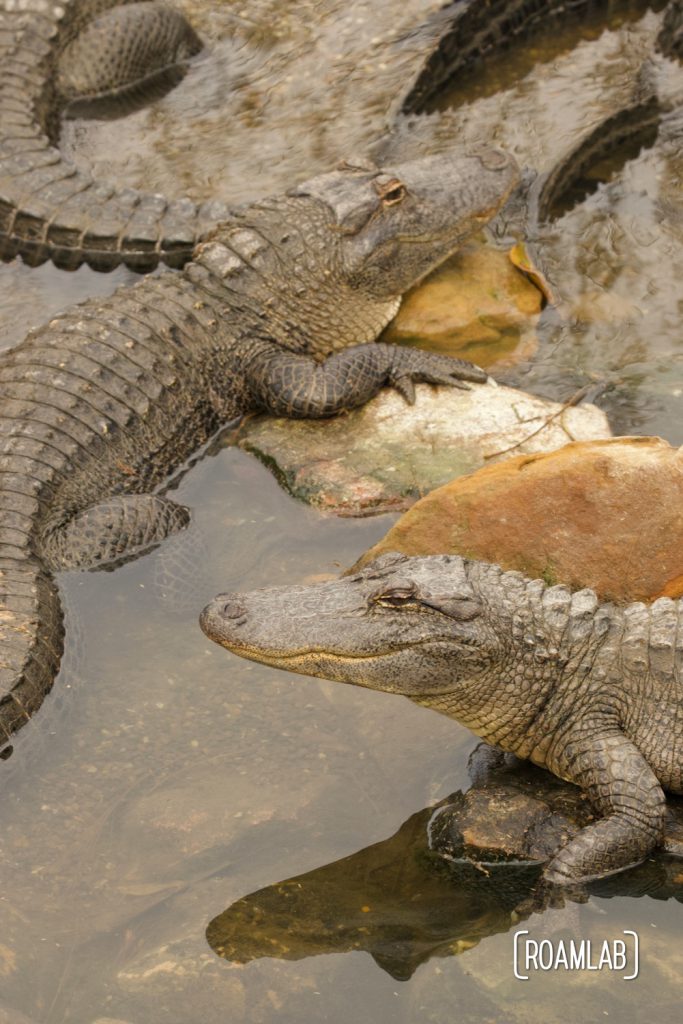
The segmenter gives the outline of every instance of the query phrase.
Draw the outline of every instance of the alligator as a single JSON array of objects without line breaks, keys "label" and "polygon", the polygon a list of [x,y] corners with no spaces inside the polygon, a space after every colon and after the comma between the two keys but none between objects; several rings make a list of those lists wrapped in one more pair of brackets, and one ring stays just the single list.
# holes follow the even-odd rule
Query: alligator
[{"label": "alligator", "polygon": [[[520,39],[568,20],[579,20],[595,11],[608,10],[612,5],[609,0],[566,0],[562,2],[516,2],[512,0],[462,0],[451,5],[453,11],[448,24],[424,62],[401,102],[401,110],[403,114],[422,113],[433,109],[440,93],[458,76],[470,71],[477,62]],[[658,48],[668,52],[677,45],[669,41],[680,32],[680,12],[668,8],[679,8],[680,0],[658,2],[623,4],[639,12],[646,6],[658,10],[666,8],[664,23],[658,41]]]},{"label": "alligator", "polygon": [[203,243],[183,270],[150,276],[104,300],[89,300],[52,320],[0,358],[0,733],[8,736],[30,718],[50,688],[62,653],[62,617],[53,573],[58,570],[106,566],[133,557],[188,524],[188,511],[157,492],[168,477],[222,425],[257,408],[290,417],[326,417],[362,404],[387,383],[413,402],[415,381],[461,386],[488,379],[483,371],[464,361],[373,341],[397,311],[402,293],[445,259],[502,204],[519,178],[515,161],[499,149],[481,148],[384,169],[352,163],[238,211]]},{"label": "alligator", "polygon": [[0,18],[0,257],[10,260],[18,253],[34,265],[49,259],[71,270],[85,259],[97,269],[109,269],[123,262],[135,270],[152,269],[160,260],[177,267],[189,260],[195,243],[230,211],[216,200],[199,205],[187,199],[168,201],[164,197],[99,183],[64,159],[57,145],[61,112],[68,103],[152,85],[152,81],[178,70],[202,48],[199,38],[179,11],[150,0],[4,0]]},{"label": "alligator", "polygon": [[[200,203],[100,182],[68,161],[59,149],[60,116],[84,99],[141,92],[161,78],[173,84],[204,44],[181,13],[155,0],[0,0],[0,259],[22,258],[35,265],[48,259],[70,270],[84,261],[99,270],[108,270],[122,263],[139,272],[153,269],[160,262],[179,268],[190,258],[193,248],[231,209],[216,198]],[[489,0],[454,0],[441,9],[431,0],[416,0],[405,14],[374,12],[372,39],[365,53],[359,43],[350,58],[335,63],[328,92],[315,98],[322,119],[335,128],[300,146],[308,177],[316,160],[327,167],[338,158],[339,132],[330,97],[344,96],[344,145],[362,152],[390,127],[399,113],[423,112],[446,81],[549,22],[609,7],[607,0]],[[258,118],[278,134],[301,115],[301,80],[278,84],[277,94],[257,76],[244,85],[257,95],[268,87],[268,102]],[[312,47],[308,73],[315,76],[329,55],[329,36],[321,32],[321,48]],[[335,11],[323,9],[315,14],[322,24],[334,24]],[[675,35],[674,11],[665,34]],[[240,134],[239,150],[252,144]],[[255,134],[256,146],[263,145],[263,134]]]},{"label": "alligator", "polygon": [[667,7],[664,17],[661,31],[657,41],[657,47],[663,54],[672,58],[683,59],[683,0],[671,0]]},{"label": "alligator", "polygon": [[599,602],[593,591],[551,586],[497,566],[453,556],[409,557],[393,553],[381,557],[356,574],[308,586],[279,587],[218,596],[202,613],[201,626],[208,637],[243,657],[301,673],[403,695],[419,704],[454,718],[491,744],[545,768],[584,789],[600,818],[583,829],[556,853],[544,870],[545,882],[552,887],[573,886],[641,862],[664,837],[665,790],[683,793],[683,737],[681,733],[683,628],[683,604],[667,598],[620,607]]},{"label": "alligator", "polygon": [[[641,17],[646,7],[665,11],[653,36],[650,54],[644,58],[635,47],[632,68],[612,78],[602,94],[598,118],[594,103],[584,121],[565,133],[566,141],[553,139],[549,148],[529,151],[523,183],[492,229],[501,237],[524,237],[531,245],[535,263],[544,265],[543,248],[553,221],[568,209],[567,199],[578,202],[581,185],[585,194],[595,190],[600,180],[592,172],[587,183],[582,180],[586,170],[606,160],[614,176],[615,150],[622,149],[624,162],[654,143],[657,136],[666,137],[682,102],[673,78],[664,85],[661,57],[674,58],[683,56],[683,0],[672,0],[668,3],[616,5],[622,15]],[[399,116],[393,124],[392,131],[373,151],[375,156],[390,160],[393,153],[417,152],[426,145],[431,153],[467,129],[468,121],[458,106],[433,110],[441,92],[502,45],[497,40],[515,41],[519,35],[530,36],[535,29],[547,31],[560,18],[566,21],[602,10],[601,3],[538,4],[518,21],[512,4],[494,2],[476,7],[462,6],[454,16],[404,97]],[[476,23],[485,5],[490,17],[485,27]],[[524,162],[524,152],[517,143],[517,158]],[[478,48],[472,47],[472,38],[478,39]],[[491,130],[496,130],[496,121],[490,121]],[[474,120],[473,131],[481,127]]]}]

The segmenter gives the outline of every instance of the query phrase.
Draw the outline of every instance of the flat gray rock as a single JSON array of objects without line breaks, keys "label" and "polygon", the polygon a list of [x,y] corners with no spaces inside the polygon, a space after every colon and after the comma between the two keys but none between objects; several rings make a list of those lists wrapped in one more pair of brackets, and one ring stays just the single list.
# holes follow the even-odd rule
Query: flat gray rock
[{"label": "flat gray rock", "polygon": [[363,516],[408,509],[420,496],[458,476],[511,456],[554,450],[571,441],[611,438],[611,432],[605,413],[590,404],[566,408],[554,402],[490,382],[467,391],[418,385],[416,404],[410,407],[399,394],[387,388],[362,408],[326,421],[296,421],[262,416],[246,421],[240,430],[237,443],[265,463],[293,496],[340,516]]}]

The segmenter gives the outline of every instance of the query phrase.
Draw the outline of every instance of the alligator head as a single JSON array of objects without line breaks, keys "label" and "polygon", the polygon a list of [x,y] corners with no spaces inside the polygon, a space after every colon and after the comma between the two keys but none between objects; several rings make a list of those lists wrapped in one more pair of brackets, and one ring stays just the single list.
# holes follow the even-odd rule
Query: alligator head
[{"label": "alligator head", "polygon": [[289,194],[298,197],[314,197],[325,204],[331,215],[331,230],[338,238],[338,253],[346,278],[353,288],[382,298],[401,294],[425,276],[498,211],[519,179],[519,168],[510,155],[494,147],[477,147],[470,150],[432,156],[393,167],[380,168],[366,162],[342,164],[336,171],[318,176],[298,186]]},{"label": "alligator head", "polygon": [[450,256],[460,244],[498,211],[520,178],[514,159],[499,149],[477,147],[381,168],[363,161],[343,164],[335,170],[308,180],[284,195],[270,197],[245,208],[218,227],[195,251],[195,260],[224,281],[247,267],[251,273],[250,282],[242,281],[240,291],[251,290],[263,308],[259,328],[283,346],[322,358],[349,345],[373,341],[396,313],[402,294]]},{"label": "alligator head", "polygon": [[407,696],[416,701],[454,693],[466,683],[476,684],[477,677],[491,668],[500,645],[481,598],[469,578],[466,561],[453,555],[413,558],[390,553],[379,558],[357,574],[306,586],[275,587],[250,592],[218,595],[202,612],[200,624],[207,636],[242,657],[297,672]]}]

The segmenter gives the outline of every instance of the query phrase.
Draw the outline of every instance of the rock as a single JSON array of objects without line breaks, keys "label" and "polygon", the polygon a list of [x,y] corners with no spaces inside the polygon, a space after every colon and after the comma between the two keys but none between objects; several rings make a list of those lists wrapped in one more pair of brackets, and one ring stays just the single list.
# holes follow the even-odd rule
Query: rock
[{"label": "rock", "polygon": [[118,1018],[104,1017],[99,1017],[91,1023],[93,1024],[129,1024],[131,1023]]},{"label": "rock", "polygon": [[615,292],[597,289],[588,289],[580,294],[569,310],[569,316],[586,323],[606,323],[613,324],[634,322],[642,319],[644,315],[643,311],[633,301]]},{"label": "rock", "polygon": [[244,987],[240,978],[221,969],[221,964],[201,941],[201,947],[195,936],[194,940],[181,940],[150,951],[123,967],[116,973],[116,999],[123,997],[141,1019],[150,1020],[152,1006],[156,1013],[155,1019],[196,1020],[209,1020],[217,1006],[224,1008],[228,1019],[242,1019],[245,1011]]},{"label": "rock", "polygon": [[418,385],[416,404],[409,407],[398,393],[387,389],[362,408],[326,421],[298,421],[260,417],[245,421],[238,434],[238,444],[262,460],[291,494],[324,510],[350,517],[405,510],[426,492],[490,462],[524,453],[544,452],[561,446],[572,440],[610,437],[606,416],[591,404],[563,409],[559,404],[490,382],[467,391]]},{"label": "rock", "polygon": [[200,764],[180,777],[174,776],[158,784],[152,791],[131,799],[118,823],[117,836],[111,840],[109,859],[115,867],[115,892],[119,906],[156,905],[184,887],[189,881],[223,869],[236,857],[232,844],[242,842],[247,835],[262,834],[265,847],[272,830],[284,834],[289,822],[299,822],[320,792],[320,781],[310,774],[294,776],[283,769],[277,780],[271,779],[267,790],[264,777],[255,766],[251,779],[240,770],[233,785],[240,799],[228,798],[217,780],[222,778],[213,765]]},{"label": "rock", "polygon": [[515,267],[506,253],[472,244],[464,248],[422,283],[405,296],[398,314],[380,339],[396,343],[408,343],[467,359],[486,368],[508,366],[531,357],[537,348],[537,339],[533,329],[543,304],[543,293]]},{"label": "rock", "polygon": [[594,818],[590,806],[579,789],[525,763],[517,762],[514,768],[495,771],[464,793],[457,793],[435,812],[430,823],[430,848],[448,859],[469,861],[488,865],[517,864],[521,862],[544,864]]},{"label": "rock", "polygon": [[470,789],[459,803],[447,805],[433,820],[431,831],[432,844],[435,849],[446,848],[451,856],[463,857],[473,861],[495,863],[506,860],[526,860],[544,863],[557,850],[577,834],[577,827],[566,815],[554,813],[548,801],[500,786],[492,789]]},{"label": "rock", "polygon": [[362,556],[354,570],[386,550],[410,554],[455,553],[495,563],[553,583],[562,582],[574,588],[591,587],[604,599],[624,602],[683,596],[683,452],[659,438],[630,437],[571,444],[549,454],[518,456],[456,480],[426,496],[401,518],[380,542]]},{"label": "rock", "polygon": [[14,1008],[4,1005],[0,1005],[0,1024],[34,1024],[31,1020],[22,1013]]}]

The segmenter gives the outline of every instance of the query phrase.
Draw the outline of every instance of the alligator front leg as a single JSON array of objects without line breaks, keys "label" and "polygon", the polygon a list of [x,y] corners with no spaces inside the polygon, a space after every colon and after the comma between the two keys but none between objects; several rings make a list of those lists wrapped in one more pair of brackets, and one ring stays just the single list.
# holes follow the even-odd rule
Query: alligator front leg
[{"label": "alligator front leg", "polygon": [[638,749],[620,732],[598,735],[570,738],[565,753],[562,774],[585,790],[597,811],[605,817],[584,829],[552,859],[545,872],[545,879],[552,884],[568,885],[615,872],[641,862],[663,837],[665,814],[665,797],[658,779]]},{"label": "alligator front leg", "polygon": [[248,381],[259,403],[274,415],[296,418],[324,418],[364,404],[386,384],[396,388],[411,405],[415,400],[414,382],[422,382],[467,388],[463,381],[486,382],[487,374],[478,367],[465,361],[420,350],[381,343],[369,343],[348,348],[331,356],[321,364],[309,357],[286,352],[274,344],[248,368]]},{"label": "alligator front leg", "polygon": [[188,526],[190,515],[188,509],[166,498],[146,494],[116,496],[104,502],[91,506],[59,525],[47,530],[43,542],[44,556],[52,571],[94,568],[118,564],[146,551],[166,537]]}]

